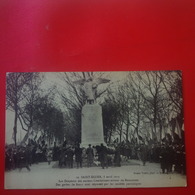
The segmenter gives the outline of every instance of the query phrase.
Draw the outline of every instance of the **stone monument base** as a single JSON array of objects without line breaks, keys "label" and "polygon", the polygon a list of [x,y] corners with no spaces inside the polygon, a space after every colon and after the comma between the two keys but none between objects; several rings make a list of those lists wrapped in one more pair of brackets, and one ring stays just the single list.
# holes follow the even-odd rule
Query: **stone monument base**
[{"label": "stone monument base", "polygon": [[106,144],[104,141],[103,125],[102,114],[102,109],[100,105],[96,104],[85,104],[82,109],[81,132],[81,147],[83,147],[87,148],[90,143],[93,146],[100,145],[102,142],[105,146]]}]

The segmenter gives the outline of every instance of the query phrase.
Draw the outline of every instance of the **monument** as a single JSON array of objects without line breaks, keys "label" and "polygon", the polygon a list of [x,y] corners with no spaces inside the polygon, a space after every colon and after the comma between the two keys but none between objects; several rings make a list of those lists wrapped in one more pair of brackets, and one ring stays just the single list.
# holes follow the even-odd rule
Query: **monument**
[{"label": "monument", "polygon": [[97,94],[97,89],[98,85],[105,83],[107,83],[111,80],[99,78],[98,79],[94,79],[91,77],[87,78],[89,79],[83,79],[79,81],[76,81],[75,83],[84,85],[83,86],[86,98],[86,102],[84,106],[82,107],[81,126],[81,147],[85,147],[86,148],[90,144],[93,146],[100,145],[102,142],[105,146],[106,145],[104,139],[103,123],[102,116],[102,107],[96,102]]}]

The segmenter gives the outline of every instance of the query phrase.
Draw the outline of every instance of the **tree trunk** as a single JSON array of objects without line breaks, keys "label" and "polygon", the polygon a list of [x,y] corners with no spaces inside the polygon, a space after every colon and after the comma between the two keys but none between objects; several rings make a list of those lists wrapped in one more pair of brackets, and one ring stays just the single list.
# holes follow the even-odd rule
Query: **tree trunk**
[{"label": "tree trunk", "polygon": [[129,123],[130,125],[129,118],[127,122],[126,133],[126,142],[130,141],[128,140],[129,136]]},{"label": "tree trunk", "polygon": [[15,147],[17,144],[17,126],[18,114],[18,110],[16,105],[15,107],[15,114],[14,123],[13,132],[14,138],[13,136]]},{"label": "tree trunk", "polygon": [[21,142],[21,143],[25,143],[28,139],[29,138],[29,134],[31,131],[31,127],[30,127],[24,137],[22,141]]}]

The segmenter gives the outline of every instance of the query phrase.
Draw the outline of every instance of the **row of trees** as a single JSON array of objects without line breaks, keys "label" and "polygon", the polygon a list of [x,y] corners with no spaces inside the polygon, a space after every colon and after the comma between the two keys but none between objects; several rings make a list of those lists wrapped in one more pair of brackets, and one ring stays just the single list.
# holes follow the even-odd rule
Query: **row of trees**
[{"label": "row of trees", "polygon": [[112,120],[105,126],[107,135],[107,142],[111,142],[112,135],[118,134],[120,143],[124,139],[127,141],[135,141],[139,140],[144,141],[155,141],[159,142],[163,139],[168,139],[173,136],[174,142],[184,138],[182,132],[183,122],[183,110],[182,87],[182,76],[180,71],[164,71],[162,72],[158,71],[154,72],[139,72],[129,73],[125,81],[109,89],[109,92],[103,105],[104,111],[104,119],[105,125],[107,120]]},{"label": "row of trees", "polygon": [[41,134],[43,138],[46,137],[51,140],[54,136],[59,139],[63,139],[64,135],[64,118],[63,114],[59,108],[54,104],[54,88],[50,87],[49,89],[45,90],[41,88],[41,84],[44,79],[44,75],[40,73],[7,73],[6,100],[6,109],[14,113],[14,117],[13,136],[14,144],[17,145],[17,137],[18,127],[22,128],[22,130],[26,133],[21,143],[25,143],[30,137],[34,138]]},{"label": "row of trees", "polygon": [[[124,140],[128,141],[143,140],[153,140],[160,141],[168,134],[173,137],[177,134],[180,139],[182,131],[176,133],[176,129],[182,129],[183,123],[183,110],[182,87],[182,76],[180,71],[151,71],[146,72],[129,72],[119,73],[124,77],[117,80],[118,72],[82,72],[54,73],[59,80],[57,87],[42,87],[46,79],[43,73],[7,73],[7,109],[12,110],[15,115],[13,131],[13,138],[16,145],[18,122],[26,133],[23,143],[33,134],[35,135],[41,132],[42,136],[52,140],[54,137],[59,140],[66,139],[71,142],[80,142],[81,134],[81,110],[86,101],[83,85],[76,81],[91,78],[95,79],[106,78],[110,78],[111,82],[98,86],[96,96],[96,101],[102,105],[103,111],[104,134],[107,143],[112,143],[117,137],[119,142]],[[56,98],[60,98],[60,103],[56,104]]]}]

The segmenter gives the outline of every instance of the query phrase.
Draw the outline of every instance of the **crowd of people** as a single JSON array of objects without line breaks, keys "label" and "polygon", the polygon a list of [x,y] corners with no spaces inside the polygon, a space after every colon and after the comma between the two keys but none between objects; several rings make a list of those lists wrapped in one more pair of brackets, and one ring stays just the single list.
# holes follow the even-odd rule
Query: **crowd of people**
[{"label": "crowd of people", "polygon": [[186,159],[185,148],[183,144],[181,143],[159,143],[148,145],[144,144],[146,143],[140,143],[142,144],[137,144],[128,146],[128,145],[121,147],[122,149],[122,153],[126,154],[127,157],[133,159],[138,159],[142,161],[143,166],[145,166],[146,162],[151,162],[160,163],[162,171],[162,173],[170,173],[174,171],[179,173],[186,174]]},{"label": "crowd of people", "polygon": [[40,143],[39,144],[35,141],[31,140],[29,140],[28,144],[21,144],[16,146],[12,144],[10,145],[6,145],[5,148],[5,170],[12,170],[18,168],[19,168],[20,171],[23,168],[27,168],[30,172],[30,167],[32,164],[36,164],[40,162],[48,162],[49,165],[52,160],[53,160],[53,148],[48,148],[47,145],[44,140]]},{"label": "crowd of people", "polygon": [[145,167],[146,162],[151,162],[160,163],[162,171],[162,173],[169,173],[174,171],[180,173],[185,174],[186,170],[185,149],[183,144],[179,143],[170,144],[164,143],[158,144],[145,144],[144,142],[139,144],[135,144],[124,142],[117,144],[116,143],[111,146],[107,146],[103,144],[96,146],[92,146],[90,143],[87,148],[81,148],[79,144],[74,145],[68,145],[65,141],[62,145],[58,146],[54,143],[54,147],[48,147],[44,140],[39,145],[36,141],[30,140],[27,145],[7,145],[5,149],[5,170],[9,170],[26,168],[29,172],[32,164],[36,164],[42,162],[48,162],[49,165],[53,161],[57,162],[59,168],[67,167],[68,168],[81,168],[84,166],[86,167],[99,166],[103,168],[107,168],[110,166],[117,166],[119,167],[124,164],[128,164],[128,161],[135,160],[140,160]]},{"label": "crowd of people", "polygon": [[172,143],[165,142],[161,143],[146,144],[143,142],[139,144],[135,144],[122,142],[119,147],[120,147],[120,153],[128,159],[136,159],[141,161],[143,166],[145,166],[146,162],[155,163],[160,163],[162,171],[162,173],[167,173],[176,172],[184,174],[186,174],[186,158],[185,147],[183,143],[182,142]]}]

